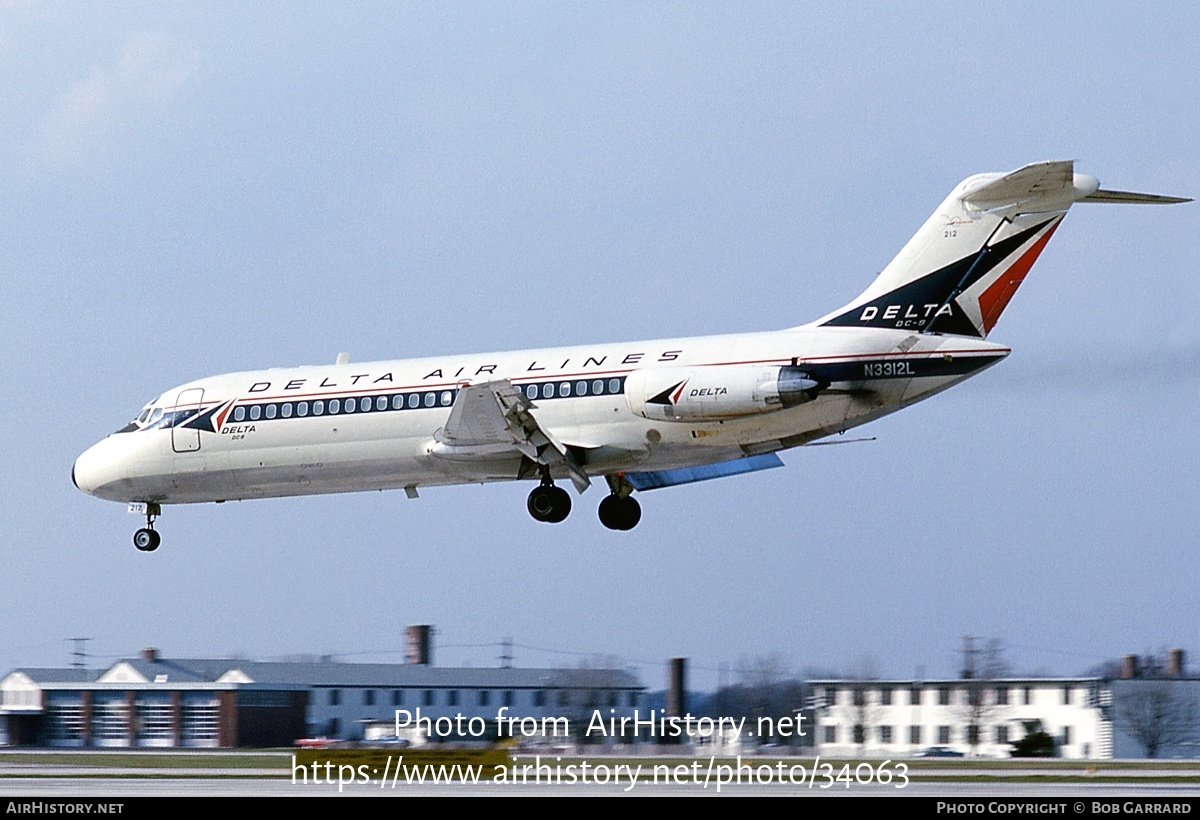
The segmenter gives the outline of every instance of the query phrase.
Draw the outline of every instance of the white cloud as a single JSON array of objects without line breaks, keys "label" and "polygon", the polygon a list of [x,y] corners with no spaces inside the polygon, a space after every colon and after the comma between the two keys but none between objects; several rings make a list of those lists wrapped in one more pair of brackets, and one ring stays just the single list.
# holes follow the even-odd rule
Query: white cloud
[{"label": "white cloud", "polygon": [[113,146],[118,139],[151,124],[165,113],[182,88],[196,75],[200,62],[200,52],[183,50],[167,36],[160,33],[136,33],[127,38],[113,62],[95,67],[88,77],[77,82],[57,98],[42,122],[34,148],[49,163],[60,165],[77,164]]}]

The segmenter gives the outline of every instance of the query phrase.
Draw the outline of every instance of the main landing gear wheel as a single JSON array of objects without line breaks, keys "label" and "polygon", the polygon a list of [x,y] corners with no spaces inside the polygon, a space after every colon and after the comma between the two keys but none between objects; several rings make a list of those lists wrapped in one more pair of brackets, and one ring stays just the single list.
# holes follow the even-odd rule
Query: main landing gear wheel
[{"label": "main landing gear wheel", "polygon": [[527,502],[527,508],[532,517],[539,521],[550,523],[559,523],[567,517],[571,509],[571,499],[568,492],[551,484],[544,484],[535,488],[529,495]]},{"label": "main landing gear wheel", "polygon": [[148,552],[156,550],[161,542],[161,535],[154,530],[154,521],[161,513],[160,505],[155,502],[146,502],[146,527],[140,529],[134,534],[133,539],[134,546],[139,550]]},{"label": "main landing gear wheel", "polygon": [[640,522],[641,513],[640,504],[631,496],[621,496],[612,493],[601,501],[598,510],[600,521],[606,528],[622,531],[632,530]]},{"label": "main landing gear wheel", "polygon": [[161,542],[161,535],[154,530],[147,527],[138,530],[133,537],[134,546],[139,550],[148,552],[157,549]]}]

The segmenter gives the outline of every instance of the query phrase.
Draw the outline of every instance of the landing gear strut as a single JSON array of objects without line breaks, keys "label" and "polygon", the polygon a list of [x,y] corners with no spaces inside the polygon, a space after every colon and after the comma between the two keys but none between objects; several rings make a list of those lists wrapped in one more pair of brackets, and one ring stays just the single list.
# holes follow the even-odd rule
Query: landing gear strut
[{"label": "landing gear strut", "polygon": [[601,522],[606,528],[622,531],[632,530],[640,522],[641,513],[640,504],[632,496],[633,487],[623,475],[608,476],[608,481],[612,493],[601,501],[597,512]]},{"label": "landing gear strut", "polygon": [[543,468],[542,483],[530,493],[527,502],[527,508],[532,517],[539,521],[550,523],[558,523],[566,519],[571,509],[571,499],[567,491],[555,486],[550,478],[548,469]]},{"label": "landing gear strut", "polygon": [[138,530],[133,537],[134,546],[139,550],[148,552],[156,550],[161,542],[161,536],[154,528],[154,521],[161,513],[160,505],[155,502],[146,502],[146,511],[147,526]]}]

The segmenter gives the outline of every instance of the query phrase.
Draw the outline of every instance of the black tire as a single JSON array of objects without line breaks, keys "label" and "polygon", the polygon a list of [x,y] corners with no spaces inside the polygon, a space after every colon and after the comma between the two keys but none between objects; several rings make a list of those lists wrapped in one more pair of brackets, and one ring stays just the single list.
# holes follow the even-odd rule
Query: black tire
[{"label": "black tire", "polygon": [[553,505],[553,510],[550,516],[545,519],[548,523],[559,523],[567,518],[571,510],[572,502],[569,493],[564,489],[557,487],[549,487]]},{"label": "black tire", "polygon": [[607,528],[620,531],[627,531],[632,529],[639,523],[641,516],[640,504],[631,495],[623,498],[616,495],[609,495],[601,501],[598,512],[601,523]]},{"label": "black tire", "polygon": [[161,535],[154,530],[147,528],[142,528],[137,531],[133,538],[134,545],[138,550],[149,552],[156,550],[161,542]]},{"label": "black tire", "polygon": [[559,523],[567,517],[571,508],[571,500],[569,494],[563,489],[550,485],[542,485],[535,488],[529,495],[527,502],[527,508],[531,516],[536,520],[549,523]]}]

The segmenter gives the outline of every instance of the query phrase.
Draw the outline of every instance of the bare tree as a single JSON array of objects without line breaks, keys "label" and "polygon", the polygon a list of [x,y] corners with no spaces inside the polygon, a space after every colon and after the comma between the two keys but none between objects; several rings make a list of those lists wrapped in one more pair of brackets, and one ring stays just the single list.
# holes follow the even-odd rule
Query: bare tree
[{"label": "bare tree", "polygon": [[854,744],[858,746],[860,755],[865,755],[871,732],[880,719],[881,709],[881,690],[870,683],[879,679],[879,664],[874,657],[866,655],[856,664],[850,676],[855,682],[850,689],[848,702],[840,709],[851,727],[851,738]]},{"label": "bare tree", "polygon": [[997,680],[1010,674],[1010,668],[1004,657],[1003,643],[999,639],[993,638],[988,640],[981,650],[976,650],[969,641],[963,673],[963,702],[958,711],[966,729],[967,742],[973,757],[982,739],[982,734],[988,723],[994,721],[1003,709],[1004,703]]},{"label": "bare tree", "polygon": [[1197,705],[1193,687],[1190,692],[1186,682],[1177,682],[1166,679],[1121,681],[1114,695],[1117,702],[1116,714],[1117,724],[1140,744],[1147,758],[1156,758],[1163,749],[1185,742],[1195,742],[1198,736]]}]

